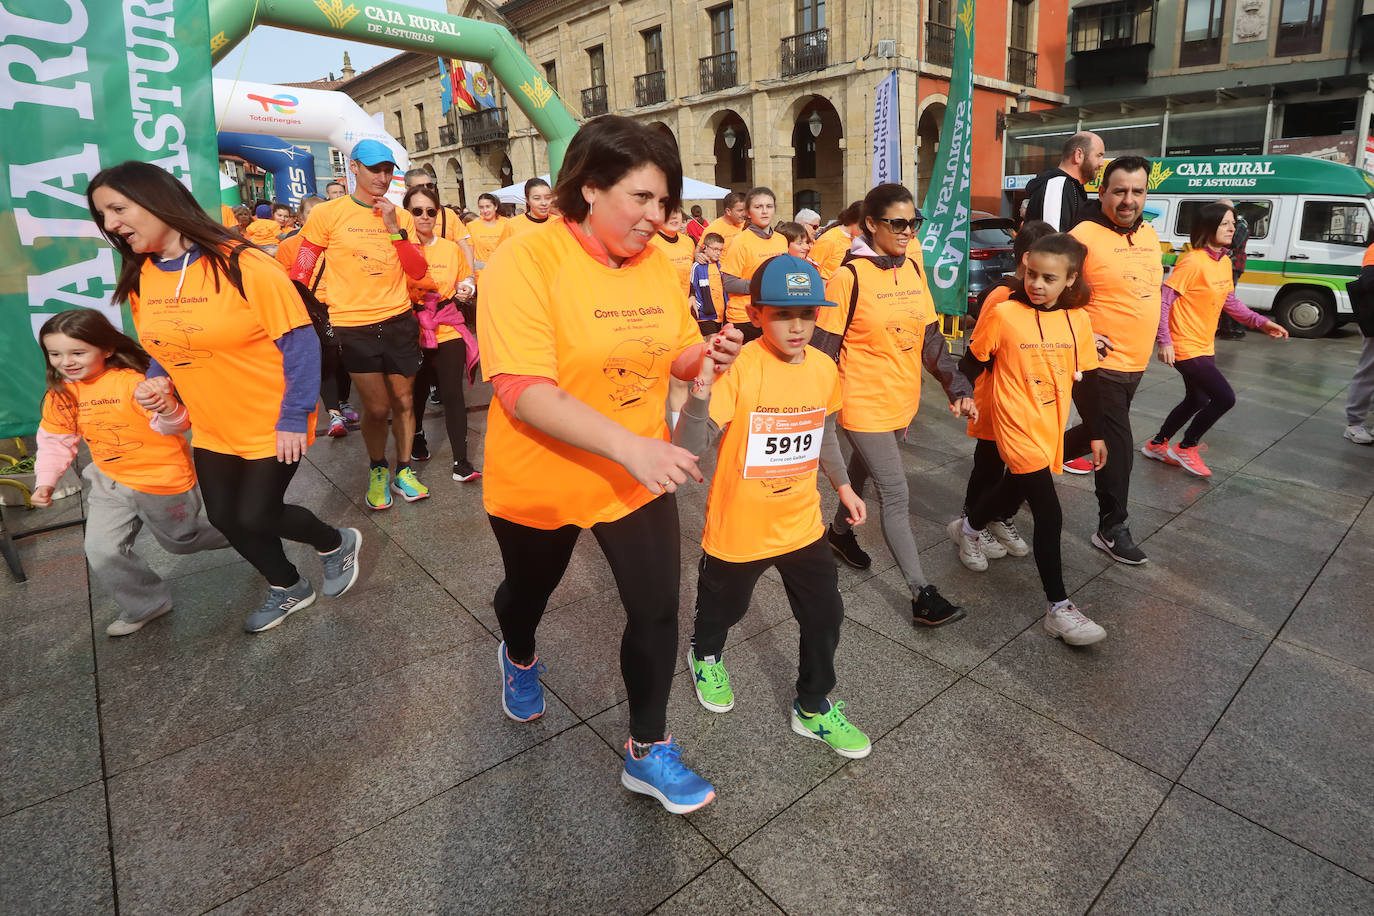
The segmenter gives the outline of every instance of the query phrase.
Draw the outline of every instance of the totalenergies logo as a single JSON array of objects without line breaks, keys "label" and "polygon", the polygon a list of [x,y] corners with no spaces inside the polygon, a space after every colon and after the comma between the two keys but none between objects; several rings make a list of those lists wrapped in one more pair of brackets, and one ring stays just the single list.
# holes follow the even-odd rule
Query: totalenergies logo
[{"label": "totalenergies logo", "polygon": [[299,103],[298,98],[290,95],[283,94],[272,97],[258,95],[253,93],[247,93],[246,97],[250,100],[260,104],[264,112],[274,112],[280,114],[294,114]]}]

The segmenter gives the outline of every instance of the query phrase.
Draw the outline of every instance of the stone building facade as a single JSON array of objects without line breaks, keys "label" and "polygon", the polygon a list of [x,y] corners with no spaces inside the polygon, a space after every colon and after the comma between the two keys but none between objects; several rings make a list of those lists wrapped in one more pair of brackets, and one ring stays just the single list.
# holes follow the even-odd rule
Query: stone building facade
[{"label": "stone building facade", "polygon": [[[740,191],[756,184],[773,188],[786,215],[808,205],[829,218],[870,187],[873,101],[877,85],[892,69],[898,70],[903,181],[921,196],[935,156],[948,88],[955,2],[940,0],[905,3],[896,0],[734,0],[514,0],[500,5],[483,0],[448,0],[451,14],[499,23],[509,28],[575,116],[582,120],[610,111],[635,118],[669,135],[681,152],[685,175]],[[371,113],[382,113],[386,128],[406,146],[416,164],[433,172],[447,200],[474,206],[477,194],[549,171],[545,145],[519,110],[497,89],[499,109],[472,115],[443,117],[436,59],[407,52],[359,75],[340,87]],[[983,0],[977,9],[973,129],[974,205],[986,209],[999,200],[1004,113],[1062,104],[1067,0]]]}]

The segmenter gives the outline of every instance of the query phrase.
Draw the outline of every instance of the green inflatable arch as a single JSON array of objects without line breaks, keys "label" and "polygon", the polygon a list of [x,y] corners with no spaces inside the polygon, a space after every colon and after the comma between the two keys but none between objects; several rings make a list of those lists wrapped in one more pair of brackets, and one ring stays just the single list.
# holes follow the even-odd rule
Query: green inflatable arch
[{"label": "green inflatable arch", "polygon": [[352,0],[208,0],[212,59],[216,64],[257,25],[267,25],[448,58],[456,58],[484,63],[547,141],[551,171],[556,174],[578,124],[505,27],[387,2],[367,2],[360,6]]}]

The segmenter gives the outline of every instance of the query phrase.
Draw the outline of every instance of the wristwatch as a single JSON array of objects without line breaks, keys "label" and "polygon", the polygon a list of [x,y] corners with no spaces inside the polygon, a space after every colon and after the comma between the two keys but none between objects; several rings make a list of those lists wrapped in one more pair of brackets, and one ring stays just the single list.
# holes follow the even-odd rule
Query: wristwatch
[{"label": "wristwatch", "polygon": [[403,228],[400,228],[397,233],[390,234],[390,241],[405,241],[408,237],[407,231]]}]

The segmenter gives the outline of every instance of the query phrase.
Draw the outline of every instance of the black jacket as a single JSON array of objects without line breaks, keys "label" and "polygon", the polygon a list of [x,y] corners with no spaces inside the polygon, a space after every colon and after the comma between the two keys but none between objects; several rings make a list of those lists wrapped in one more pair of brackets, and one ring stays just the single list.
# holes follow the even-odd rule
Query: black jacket
[{"label": "black jacket", "polygon": [[1067,232],[1083,219],[1090,205],[1090,200],[1081,183],[1064,171],[1056,167],[1042,172],[1032,179],[1027,186],[1029,197],[1025,220],[1043,220],[1051,224],[1057,231]]}]

